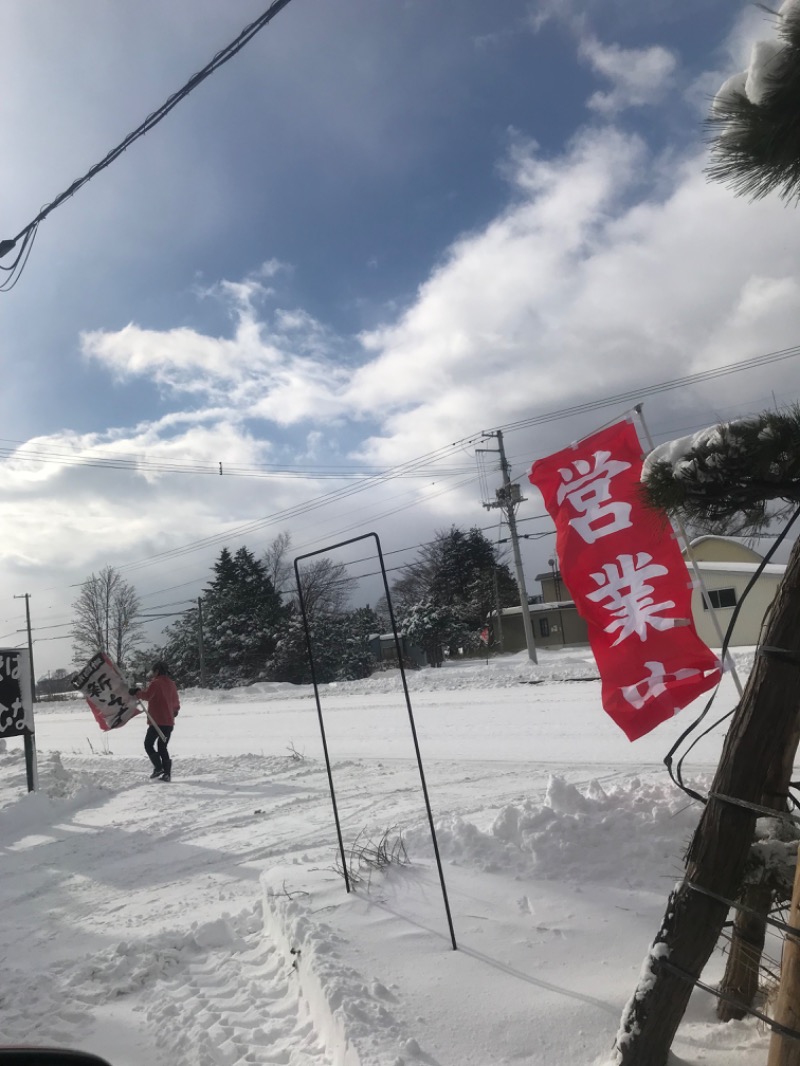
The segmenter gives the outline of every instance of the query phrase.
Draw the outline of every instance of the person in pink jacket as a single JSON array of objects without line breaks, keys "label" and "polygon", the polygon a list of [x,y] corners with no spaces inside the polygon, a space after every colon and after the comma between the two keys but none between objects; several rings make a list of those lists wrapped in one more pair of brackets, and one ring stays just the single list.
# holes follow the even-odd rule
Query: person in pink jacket
[{"label": "person in pink jacket", "polygon": [[[159,779],[166,782],[171,781],[172,760],[168,752],[168,745],[180,707],[180,702],[176,686],[168,674],[165,662],[159,661],[153,664],[150,683],[143,689],[131,689],[131,694],[148,703],[148,712],[150,720],[144,743],[144,747],[153,765],[152,779]],[[163,740],[154,726],[158,727],[164,739]]]}]

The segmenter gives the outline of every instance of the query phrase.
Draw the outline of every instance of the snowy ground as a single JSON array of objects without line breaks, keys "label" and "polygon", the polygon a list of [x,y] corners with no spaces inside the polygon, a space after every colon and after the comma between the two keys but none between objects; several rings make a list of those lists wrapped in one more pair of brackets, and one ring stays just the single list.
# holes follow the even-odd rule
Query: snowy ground
[{"label": "snowy ground", "polygon": [[[335,867],[336,836],[312,690],[275,685],[225,693],[187,692],[172,745],[175,764],[172,785],[149,782],[141,719],[112,734],[101,734],[83,703],[38,705],[39,794],[26,795],[22,742],[11,742],[0,758],[0,942],[5,964],[0,996],[0,1041],[66,1045],[98,1052],[116,1066],[263,1063],[317,1066],[499,1066],[504,1063],[579,1066],[607,1063],[623,1005],[631,993],[698,812],[668,780],[660,760],[698,706],[632,745],[602,712],[593,664],[588,656],[550,652],[535,669],[522,656],[410,674],[413,704],[459,951],[452,950],[398,673],[323,689],[323,706],[345,845],[360,879],[349,896]],[[674,1046],[676,1064],[755,1066],[765,1061],[768,1036],[756,1022],[716,1024],[710,996],[696,993]],[[408,862],[357,869],[357,852],[388,831],[390,846],[402,831]],[[706,783],[721,748],[719,729],[693,753],[690,778]],[[728,677],[714,710],[729,710],[736,700]],[[721,956],[707,968],[712,981],[721,973]]]}]

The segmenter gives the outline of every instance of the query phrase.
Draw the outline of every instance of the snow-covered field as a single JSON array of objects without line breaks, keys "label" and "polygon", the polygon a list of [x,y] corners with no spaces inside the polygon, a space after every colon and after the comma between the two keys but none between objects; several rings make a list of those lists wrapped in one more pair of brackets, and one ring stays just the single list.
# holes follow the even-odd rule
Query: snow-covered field
[{"label": "snow-covered field", "polygon": [[[102,734],[82,702],[37,706],[40,792],[26,795],[22,742],[10,742],[0,758],[0,938],[4,962],[0,1001],[0,1040],[78,1047],[104,1055],[115,1066],[264,1063],[364,1066],[498,1066],[505,1063],[580,1066],[610,1062],[616,1026],[660,917],[699,811],[669,781],[660,760],[698,706],[632,745],[602,712],[592,659],[576,652],[543,654],[539,669],[520,657],[454,664],[408,676],[458,946],[453,952],[398,673],[324,688],[322,700],[345,847],[359,878],[349,896],[336,866],[337,841],[312,689],[273,685],[229,692],[187,691],[172,744],[173,784],[150,783],[141,719],[112,734]],[[765,1061],[768,1035],[755,1021],[718,1025],[710,995],[696,992],[675,1044],[676,1064],[755,1066]],[[689,779],[706,784],[720,751],[720,729],[693,752]],[[379,870],[357,860],[384,836],[396,861]],[[733,683],[726,677],[714,711],[727,711],[736,703]],[[706,971],[712,981],[721,973],[721,955]]]}]

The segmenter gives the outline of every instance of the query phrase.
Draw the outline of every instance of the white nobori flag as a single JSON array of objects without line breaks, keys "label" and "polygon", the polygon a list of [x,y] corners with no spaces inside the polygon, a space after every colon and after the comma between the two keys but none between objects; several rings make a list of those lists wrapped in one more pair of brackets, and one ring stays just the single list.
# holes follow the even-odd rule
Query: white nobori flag
[{"label": "white nobori flag", "polygon": [[72,685],[83,693],[101,729],[105,731],[122,726],[143,710],[134,696],[129,695],[129,686],[111,659],[104,652],[98,652],[88,663],[71,678]]}]

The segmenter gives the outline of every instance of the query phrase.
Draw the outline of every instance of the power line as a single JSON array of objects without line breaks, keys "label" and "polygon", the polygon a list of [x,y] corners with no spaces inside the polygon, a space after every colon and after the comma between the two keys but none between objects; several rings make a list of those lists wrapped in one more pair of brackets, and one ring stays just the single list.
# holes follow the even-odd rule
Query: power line
[{"label": "power line", "polygon": [[[436,538],[405,547],[382,552],[385,558],[426,547],[436,542]],[[207,574],[187,582],[146,593],[140,599],[158,595],[164,592],[196,584],[207,579]],[[146,612],[154,612],[171,607],[194,604],[195,600],[189,599],[146,607]],[[175,617],[186,612],[170,612],[163,614],[153,614],[141,612],[137,617],[149,621],[165,617]],[[73,625],[73,620],[64,623],[33,627],[33,633],[50,629],[67,628]],[[551,521],[550,516],[546,513],[517,520],[519,524],[532,521]],[[544,536],[552,535],[553,530],[542,533],[521,536],[525,539],[538,539]],[[368,556],[348,561],[348,565],[354,565],[371,560],[375,556]],[[389,573],[403,569],[409,564],[401,564],[387,569]],[[357,580],[374,575],[379,572],[353,576],[352,580]],[[481,532],[491,532],[496,528],[492,526],[478,527]],[[293,594],[294,589],[279,589],[278,592],[283,595]],[[22,630],[16,630],[7,636],[12,636]],[[501,539],[496,543],[505,543],[507,539]]]},{"label": "power line", "polygon": [[765,354],[709,370],[626,391],[615,395],[555,410],[507,424],[499,428],[506,432],[510,432],[544,424],[618,404],[626,403],[663,392],[706,382],[737,373],[793,358],[800,355],[800,346],[794,346],[789,348]]},{"label": "power line", "polygon": [[294,505],[226,531],[206,537],[190,543],[149,556],[120,568],[128,573],[153,564],[217,545],[238,536],[245,536],[276,523],[303,516],[328,505],[333,502],[338,502],[377,485],[393,479],[414,468],[430,461],[435,457],[442,457],[450,452],[457,445],[448,445],[419,458],[397,466],[383,473],[338,490],[334,490],[317,498]]},{"label": "power line", "polygon": [[[136,570],[148,565],[214,546],[232,538],[248,535],[278,521],[300,517],[312,511],[350,496],[424,466],[443,460],[454,451],[473,445],[484,436],[477,433],[431,451],[379,474],[366,478],[356,485],[333,491],[312,501],[305,502],[231,529],[137,561],[119,569]],[[569,417],[584,410],[596,409],[621,402],[634,396],[638,398],[673,388],[687,387],[693,384],[786,359],[800,354],[800,345],[681,378],[644,387],[635,391],[604,398],[588,404],[559,409],[529,419],[507,424],[503,429],[512,430]],[[204,579],[197,578],[145,594],[150,596],[194,584]],[[417,499],[410,507],[424,501]]]},{"label": "power line", "polygon": [[19,279],[30,252],[38,225],[54,210],[113,162],[137,140],[152,129],[204,80],[232,58],[291,1],[289,0],[273,0],[272,4],[262,15],[243,29],[236,39],[219,51],[208,64],[190,78],[183,87],[170,96],[157,110],[152,113],[101,160],[42,209],[37,216],[12,239],[0,241],[0,259],[12,251],[21,239],[23,244],[12,266],[4,269],[10,271],[9,280],[13,277],[13,283],[0,285],[0,291],[6,291],[14,286]]},{"label": "power line", "polygon": [[[202,463],[190,460],[163,460],[134,456],[117,455],[108,457],[77,454],[73,452],[26,446],[28,442],[0,439],[0,457],[20,462],[47,463],[68,467],[80,466],[148,473],[171,473],[212,476],[310,480],[356,480],[379,476],[381,471],[367,468],[339,467],[333,465],[305,466],[290,464],[268,464],[238,465],[221,462]],[[449,474],[464,474],[471,467],[430,468],[423,467],[397,476],[420,478]],[[27,448],[23,453],[17,448],[5,448],[4,444],[14,444]]]},{"label": "power line", "polygon": [[[368,476],[356,483],[316,498],[231,529],[142,559],[121,568],[130,573],[145,566],[217,545],[232,537],[245,536],[277,522],[302,517],[311,512],[391,479],[402,477],[442,460],[454,452],[475,443],[483,435],[478,433],[434,450],[382,473]],[[513,431],[558,420],[619,403],[673,389],[699,383],[797,356],[800,352],[800,345],[755,357],[736,363],[645,387],[582,404],[556,410],[504,425],[504,431]]]},{"label": "power line", "polygon": [[[32,250],[33,245],[38,228],[38,223],[26,233],[17,256],[11,265],[0,265],[0,270],[8,275],[0,283],[0,292],[7,292],[12,290],[19,280]],[[0,242],[0,256],[6,254],[2,249],[5,242]]]}]

